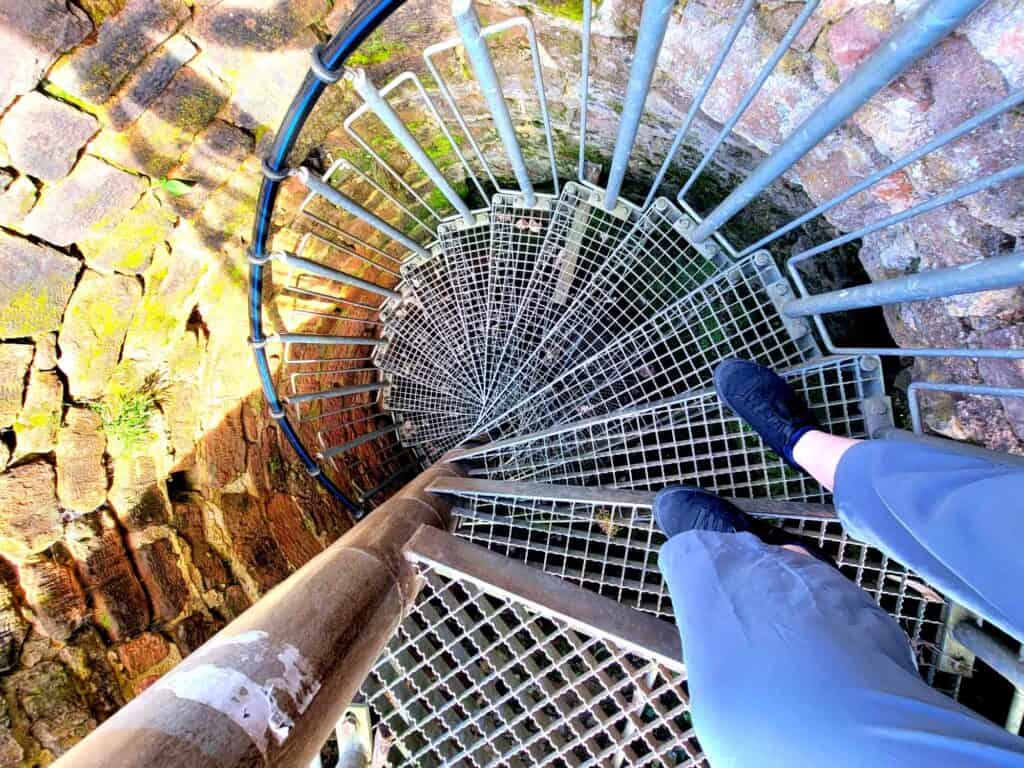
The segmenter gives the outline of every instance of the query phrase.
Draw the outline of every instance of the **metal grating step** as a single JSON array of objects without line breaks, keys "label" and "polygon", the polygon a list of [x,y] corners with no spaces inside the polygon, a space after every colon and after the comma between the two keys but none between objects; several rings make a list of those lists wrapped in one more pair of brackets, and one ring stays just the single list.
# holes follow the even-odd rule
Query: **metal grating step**
[{"label": "metal grating step", "polygon": [[540,388],[574,365],[590,357],[644,323],[652,316],[699,286],[729,264],[716,247],[694,246],[685,235],[693,226],[691,220],[665,199],[659,199],[640,218],[625,237],[596,267],[590,279],[576,291],[570,305],[549,328],[542,329],[544,335],[510,376],[510,381],[521,382],[524,389],[532,391]]},{"label": "metal grating step", "polygon": [[504,391],[505,385],[519,382],[513,373],[524,359],[536,349],[546,333],[570,307],[575,297],[607,260],[610,254],[628,235],[640,215],[636,208],[620,202],[612,211],[604,210],[600,194],[571,182],[565,186],[556,204],[533,270],[519,300],[513,321],[502,339],[494,375],[498,390],[487,418],[504,412],[515,401]]},{"label": "metal grating step", "polygon": [[402,765],[431,766],[651,765],[706,766],[690,725],[686,677],[674,628],[667,624],[573,587],[536,569],[512,562],[434,529],[421,529],[407,548],[408,557],[419,566],[425,587],[361,690],[376,717],[394,736],[390,758]]},{"label": "metal grating step", "polygon": [[797,326],[784,320],[776,303],[790,288],[769,258],[756,258],[736,264],[687,294],[527,397],[499,419],[492,420],[484,427],[505,435],[520,432],[524,426],[534,429],[610,412],[707,387],[717,362],[734,357],[748,358],[779,369],[818,357],[819,349],[805,325]]},{"label": "metal grating step", "polygon": [[[461,451],[456,458],[468,467],[471,475],[494,479],[604,486],[655,491],[666,485],[689,482],[724,495],[738,497],[764,497],[797,501],[827,501],[828,493],[813,480],[787,466],[761,443],[757,435],[729,410],[724,408],[712,390],[679,396],[648,405],[634,407]],[[880,361],[873,357],[833,357],[788,370],[784,375],[807,401],[819,422],[832,433],[863,438],[868,434],[862,402],[883,395]]]},{"label": "metal grating step", "polygon": [[[453,497],[457,536],[489,550],[529,565],[638,610],[674,621],[670,598],[657,565],[658,551],[665,539],[654,523],[650,510],[655,493],[603,488],[446,478],[429,489]],[[875,549],[847,536],[830,506],[736,499],[737,505],[749,514],[770,520],[815,542],[835,560],[843,573],[869,594],[900,623],[914,647],[921,672],[932,685],[953,694],[958,688],[959,676],[938,670],[952,667],[943,663],[941,643],[947,601],[914,573]]]}]

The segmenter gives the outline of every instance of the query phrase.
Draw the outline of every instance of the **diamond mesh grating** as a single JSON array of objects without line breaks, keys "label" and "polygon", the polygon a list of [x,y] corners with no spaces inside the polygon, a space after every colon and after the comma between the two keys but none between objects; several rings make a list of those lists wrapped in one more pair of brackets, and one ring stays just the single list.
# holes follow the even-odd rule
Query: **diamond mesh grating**
[{"label": "diamond mesh grating", "polygon": [[[671,600],[657,565],[657,553],[665,539],[653,522],[649,505],[610,502],[557,501],[476,494],[459,499],[453,513],[458,521],[457,536],[506,556],[523,562],[633,608],[673,621]],[[941,673],[935,678],[946,601],[915,574],[877,550],[848,537],[838,521],[780,520],[784,527],[815,542],[834,559],[844,574],[868,593],[901,624],[915,650],[919,667],[932,683],[954,694],[958,686],[958,677]]]},{"label": "diamond mesh grating", "polygon": [[361,690],[377,718],[395,736],[390,757],[396,764],[415,766],[487,766],[682,765],[705,765],[691,727],[684,671],[639,656],[611,641],[530,609],[509,596],[490,593],[475,582],[441,575],[428,568],[420,596]]}]

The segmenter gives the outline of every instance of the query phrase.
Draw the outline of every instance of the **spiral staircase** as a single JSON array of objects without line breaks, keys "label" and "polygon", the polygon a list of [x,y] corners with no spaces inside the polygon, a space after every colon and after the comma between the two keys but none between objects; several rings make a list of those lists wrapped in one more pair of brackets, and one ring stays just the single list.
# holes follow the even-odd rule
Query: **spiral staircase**
[{"label": "spiral staircase", "polygon": [[[744,3],[645,202],[620,194],[672,2],[646,0],[610,167],[593,169],[585,160],[591,2],[583,2],[579,161],[575,179],[559,178],[535,32],[525,15],[485,28],[470,1],[456,0],[452,9],[459,35],[423,51],[424,76],[409,71],[382,85],[343,63],[400,2],[363,2],[330,42],[313,50],[311,66],[267,159],[250,261],[252,342],[271,412],[304,468],[358,518],[436,461],[457,465],[460,476],[440,477],[428,489],[453,505],[454,532],[418,537],[408,551],[423,579],[418,598],[360,691],[379,750],[395,765],[706,765],[690,723],[684,664],[666,627],[673,613],[655,561],[663,539],[650,520],[653,494],[669,484],[691,483],[735,499],[750,512],[812,537],[907,630],[927,681],[955,696],[975,657],[950,631],[962,611],[901,565],[845,534],[822,487],[783,464],[708,388],[717,362],[742,356],[782,371],[835,434],[883,439],[896,434],[881,361],[889,355],[1022,357],[1019,350],[919,350],[836,346],[822,318],[829,313],[1010,285],[1009,266],[994,264],[970,286],[952,274],[923,275],[925,284],[896,281],[812,295],[795,265],[861,235],[1024,174],[1019,166],[938,195],[920,207],[790,258],[788,279],[766,245],[844,196],[751,246],[727,241],[720,227],[819,139],[980,3],[931,1],[819,109],[711,214],[700,218],[683,197],[665,198],[660,183],[753,2]],[[342,80],[362,101],[343,127],[360,152],[328,165],[288,167],[287,158],[315,102]],[[535,157],[521,147],[489,46],[502,35],[523,35],[531,56],[542,153]],[[270,221],[284,182],[306,187],[300,215],[308,234],[288,249],[272,245]],[[847,197],[1024,101],[1018,92],[844,193]],[[699,175],[818,3],[809,1],[693,176]],[[919,384],[917,388],[1008,397],[1020,392],[977,385]],[[267,328],[267,303],[286,302],[296,327]],[[466,83],[455,83],[441,61],[455,50],[465,57]],[[582,587],[596,603],[562,592],[565,583]],[[476,88],[478,110],[469,115],[467,83]]]}]

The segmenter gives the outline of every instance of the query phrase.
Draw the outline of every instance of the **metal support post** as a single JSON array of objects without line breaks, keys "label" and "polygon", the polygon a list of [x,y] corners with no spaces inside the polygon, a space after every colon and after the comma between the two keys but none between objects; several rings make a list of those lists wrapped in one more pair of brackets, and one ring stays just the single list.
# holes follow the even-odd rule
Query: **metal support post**
[{"label": "metal support post", "polygon": [[310,190],[340,208],[351,214],[414,253],[424,257],[429,256],[429,252],[413,240],[384,221],[374,214],[368,211],[318,177],[311,173],[308,168],[303,167],[298,169],[295,173],[300,182]]},{"label": "metal support post", "polygon": [[504,146],[527,207],[533,207],[536,203],[536,197],[502,90],[486,41],[481,32],[481,23],[472,0],[453,0],[452,12],[472,70],[490,110],[498,134]]},{"label": "metal support post", "polygon": [[307,768],[329,736],[419,591],[416,577],[401,550],[421,526],[447,529],[450,519],[447,501],[424,490],[433,480],[459,473],[454,466],[441,462],[428,469],[314,559],[268,593],[251,608],[103,724],[56,763],[63,768],[237,768],[268,764],[280,768]]},{"label": "metal support post", "polygon": [[370,384],[355,385],[336,388],[319,392],[288,395],[285,399],[290,404],[296,404],[339,397],[343,397],[352,395],[379,391],[385,388],[385,384],[374,383]]},{"label": "metal support post", "polygon": [[298,270],[370,292],[392,300],[400,301],[402,297],[400,293],[363,279],[348,274],[313,261],[287,252],[277,252],[274,257],[288,268]]},{"label": "metal support post", "polygon": [[634,50],[634,57],[626,90],[604,201],[604,209],[609,212],[615,208],[621,189],[660,51],[675,2],[674,0],[644,0],[638,34]]},{"label": "metal support post", "polygon": [[709,214],[693,233],[693,240],[701,242],[709,237],[754,199],[757,195],[798,161],[836,127],[842,123],[868,100],[956,27],[967,16],[982,4],[983,0],[931,0],[908,20],[845,81],[764,161]]},{"label": "metal support post", "polygon": [[369,79],[364,69],[348,70],[346,77],[367,106],[385,126],[424,173],[470,226],[473,222],[472,212],[420,145],[401,118]]},{"label": "metal support post", "polygon": [[785,304],[784,313],[791,317],[802,317],[914,301],[1013,287],[1024,283],[1024,252],[1003,256],[993,257],[961,266],[929,270],[925,272],[791,300]]}]

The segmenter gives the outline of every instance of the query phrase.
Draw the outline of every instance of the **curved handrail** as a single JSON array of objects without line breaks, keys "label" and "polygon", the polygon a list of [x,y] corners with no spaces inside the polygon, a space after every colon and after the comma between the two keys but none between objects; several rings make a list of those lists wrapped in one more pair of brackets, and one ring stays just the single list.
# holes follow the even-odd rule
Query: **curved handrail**
[{"label": "curved handrail", "polygon": [[261,383],[271,416],[275,419],[305,468],[331,495],[357,517],[361,516],[362,509],[330,480],[310,454],[286,416],[272,379],[265,350],[268,339],[263,333],[262,322],[263,267],[270,258],[266,250],[271,215],[281,181],[286,178],[287,172],[282,169],[301,129],[334,74],[340,72],[346,60],[377,27],[403,4],[404,0],[365,0],[355,10],[328,43],[313,49],[313,63],[286,114],[264,163],[264,177],[259,193],[250,249],[249,294],[250,339]]}]

